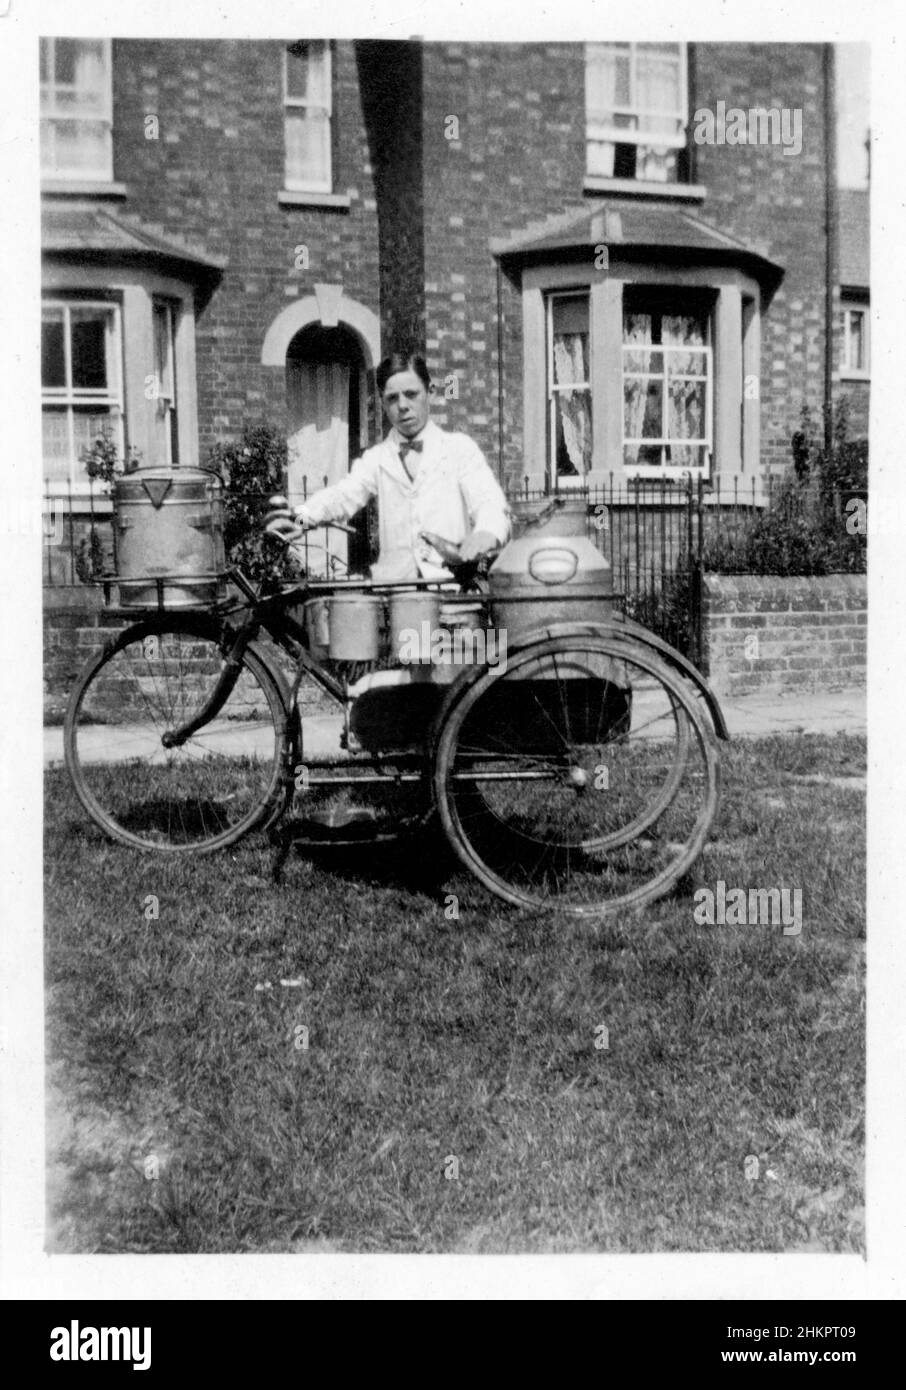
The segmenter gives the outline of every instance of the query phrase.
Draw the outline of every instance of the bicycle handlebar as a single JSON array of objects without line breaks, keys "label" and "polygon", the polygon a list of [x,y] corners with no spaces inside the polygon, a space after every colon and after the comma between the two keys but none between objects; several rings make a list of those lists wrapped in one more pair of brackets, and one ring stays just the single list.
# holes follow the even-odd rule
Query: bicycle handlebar
[{"label": "bicycle handlebar", "polygon": [[492,551],[465,561],[461,555],[461,547],[432,532],[421,532],[419,537],[433,547],[440,556],[442,561],[450,570],[454,578],[463,584],[468,583],[478,577],[485,578],[491,559],[499,552],[499,546]]}]

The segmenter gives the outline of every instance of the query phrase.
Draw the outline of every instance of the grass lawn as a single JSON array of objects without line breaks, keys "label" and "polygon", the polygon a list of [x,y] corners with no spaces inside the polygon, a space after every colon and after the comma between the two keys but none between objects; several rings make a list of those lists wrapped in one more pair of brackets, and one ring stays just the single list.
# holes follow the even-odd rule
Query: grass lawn
[{"label": "grass lawn", "polygon": [[[610,925],[536,919],[500,904],[450,864],[441,845],[289,857],[280,885],[272,881],[273,850],[261,834],[209,858],[168,860],[108,843],[87,823],[61,770],[47,774],[46,836],[49,1249],[65,1252],[254,1252],[311,1250],[435,1252],[863,1250],[862,1181],[864,1034],[864,738],[790,736],[725,745],[722,803],[709,846],[680,893]],[[802,888],[802,934],[785,937],[780,926],[698,926],[691,892],[721,879],[730,886]],[[445,894],[459,895],[459,919],[445,917]],[[158,898],[159,919],[145,920],[147,894]]]}]

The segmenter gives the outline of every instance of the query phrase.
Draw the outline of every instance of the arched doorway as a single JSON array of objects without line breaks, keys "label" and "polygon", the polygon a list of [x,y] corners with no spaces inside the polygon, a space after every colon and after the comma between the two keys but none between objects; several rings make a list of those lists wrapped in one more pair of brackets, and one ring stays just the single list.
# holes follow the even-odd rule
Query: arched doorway
[{"label": "arched doorway", "polygon": [[[370,442],[369,395],[365,357],[356,334],[342,325],[328,327],[312,322],[295,333],[286,350],[286,387],[288,434],[288,487],[290,503],[297,505],[319,488],[338,482]],[[309,533],[309,566],[311,574],[328,576],[340,566],[357,569],[367,562],[367,519],[357,523],[360,534],[356,541],[335,530],[320,530]]]}]

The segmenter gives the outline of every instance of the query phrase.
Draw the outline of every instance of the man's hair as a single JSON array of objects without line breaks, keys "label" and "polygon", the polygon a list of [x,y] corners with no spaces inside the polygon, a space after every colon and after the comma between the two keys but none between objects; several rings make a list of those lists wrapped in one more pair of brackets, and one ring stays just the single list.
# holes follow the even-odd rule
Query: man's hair
[{"label": "man's hair", "polygon": [[382,360],[376,370],[376,382],[378,390],[381,395],[389,379],[397,373],[411,371],[417,375],[427,390],[431,385],[431,379],[424,357],[419,354],[404,352],[394,352]]}]

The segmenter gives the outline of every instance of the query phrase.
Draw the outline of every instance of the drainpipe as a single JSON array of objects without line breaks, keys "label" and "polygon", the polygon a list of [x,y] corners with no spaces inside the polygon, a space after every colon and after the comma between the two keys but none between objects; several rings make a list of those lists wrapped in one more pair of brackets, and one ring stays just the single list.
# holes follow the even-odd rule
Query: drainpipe
[{"label": "drainpipe", "polygon": [[503,301],[501,264],[498,259],[496,266],[497,347],[498,407],[498,478],[502,487],[504,483],[504,399],[503,376],[503,318],[502,305]]},{"label": "drainpipe", "polygon": [[834,55],[833,44],[823,45],[825,160],[825,351],[824,374],[824,449],[827,454],[833,446],[833,359],[834,337],[834,286],[836,269],[837,211],[836,168],[836,121]]}]

